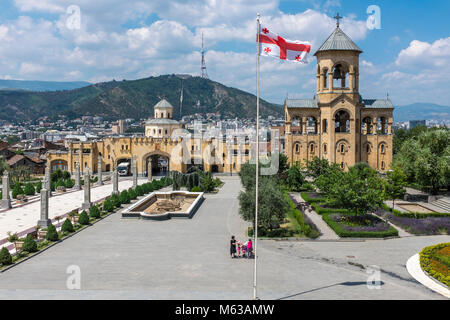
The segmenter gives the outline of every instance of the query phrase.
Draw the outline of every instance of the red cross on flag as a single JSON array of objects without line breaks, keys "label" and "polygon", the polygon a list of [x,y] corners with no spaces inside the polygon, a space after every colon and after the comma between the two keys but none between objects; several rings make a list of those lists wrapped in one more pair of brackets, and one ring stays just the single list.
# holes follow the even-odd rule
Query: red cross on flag
[{"label": "red cross on flag", "polygon": [[277,57],[280,59],[303,63],[308,63],[307,58],[308,53],[310,52],[311,46],[309,42],[296,40],[294,41],[283,38],[274,33],[272,33],[270,29],[260,24],[259,40],[260,46],[260,55]]}]

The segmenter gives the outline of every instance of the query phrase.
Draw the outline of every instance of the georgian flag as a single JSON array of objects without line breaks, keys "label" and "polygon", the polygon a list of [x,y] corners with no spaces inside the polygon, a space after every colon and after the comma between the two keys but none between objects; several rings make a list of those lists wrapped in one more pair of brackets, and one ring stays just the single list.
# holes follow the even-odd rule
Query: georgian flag
[{"label": "georgian flag", "polygon": [[297,62],[302,63],[308,63],[307,58],[308,53],[310,52],[311,46],[309,42],[301,41],[284,39],[276,34],[272,33],[267,27],[260,25],[259,39],[260,45],[260,55],[271,56],[276,57],[283,60],[288,60]]}]

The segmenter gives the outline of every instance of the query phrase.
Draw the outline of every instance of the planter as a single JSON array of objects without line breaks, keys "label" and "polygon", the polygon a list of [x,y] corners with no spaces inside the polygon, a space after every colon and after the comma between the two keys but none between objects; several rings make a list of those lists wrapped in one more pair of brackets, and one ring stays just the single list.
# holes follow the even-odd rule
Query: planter
[{"label": "planter", "polygon": [[28,200],[26,196],[24,195],[18,195],[16,199],[16,203],[19,204],[23,204],[27,202]]},{"label": "planter", "polygon": [[62,186],[58,186],[56,190],[57,190],[58,194],[62,194],[62,193],[66,192],[66,188]]},{"label": "planter", "polygon": [[14,243],[16,251],[17,252],[21,250],[22,250],[22,248],[24,241],[15,241]]},{"label": "planter", "polygon": [[39,239],[45,239],[47,232],[47,230],[39,230],[37,233],[38,240]]},{"label": "planter", "polygon": [[69,216],[69,220],[73,223],[78,223],[79,216],[77,215],[75,216]]}]

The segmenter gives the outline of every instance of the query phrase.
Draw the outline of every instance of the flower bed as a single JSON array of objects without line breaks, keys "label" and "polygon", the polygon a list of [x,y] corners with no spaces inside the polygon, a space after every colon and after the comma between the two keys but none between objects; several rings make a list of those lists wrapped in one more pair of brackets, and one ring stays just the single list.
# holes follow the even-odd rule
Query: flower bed
[{"label": "flower bed", "polygon": [[421,268],[431,276],[437,280],[450,287],[450,243],[442,243],[437,245],[427,247],[423,249],[420,253],[420,262]]},{"label": "flower bed", "polygon": [[408,232],[412,234],[419,235],[433,235],[450,234],[450,217],[440,217],[430,216],[426,217],[420,216],[416,218],[408,216],[399,216],[384,209],[381,209],[375,212],[375,214],[381,217],[398,226]]},{"label": "flower bed", "polygon": [[386,237],[398,236],[398,231],[380,219],[370,215],[364,215],[356,216],[348,214],[338,213],[326,213],[322,215],[323,220],[341,237],[381,238]]}]

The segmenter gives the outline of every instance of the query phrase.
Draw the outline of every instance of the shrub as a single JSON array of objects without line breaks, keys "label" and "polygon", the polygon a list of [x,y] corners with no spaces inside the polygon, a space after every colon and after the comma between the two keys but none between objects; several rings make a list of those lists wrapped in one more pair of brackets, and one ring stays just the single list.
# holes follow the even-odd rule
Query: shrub
[{"label": "shrub", "polygon": [[119,195],[115,194],[113,195],[112,195],[110,199],[113,205],[113,206],[117,208],[121,206],[121,203]]},{"label": "shrub", "polygon": [[15,200],[19,194],[24,194],[24,192],[22,188],[19,183],[16,183],[12,191],[12,196]]},{"label": "shrub", "polygon": [[74,232],[74,228],[70,220],[68,219],[66,219],[62,225],[61,230],[63,232]]},{"label": "shrub", "polygon": [[36,193],[40,193],[40,192],[42,188],[42,183],[40,180],[36,185],[35,189]]},{"label": "shrub", "polygon": [[59,187],[65,187],[65,183],[64,180],[61,179],[57,181],[56,184],[56,188]]},{"label": "shrub", "polygon": [[69,189],[73,187],[75,185],[75,181],[72,179],[67,179],[66,181],[65,179],[64,186]]},{"label": "shrub", "polygon": [[201,188],[202,187],[196,186],[194,187],[189,191],[192,192],[201,192],[202,191]]},{"label": "shrub", "polygon": [[144,190],[142,186],[140,185],[139,185],[135,188],[135,192],[136,192],[138,196],[143,196],[144,194]]},{"label": "shrub", "polygon": [[95,205],[90,208],[90,217],[94,218],[95,219],[101,218],[100,217],[100,212],[99,208]]},{"label": "shrub", "polygon": [[83,210],[80,215],[78,219],[78,223],[82,225],[88,225],[89,223],[89,218],[85,210]]},{"label": "shrub", "polygon": [[24,192],[25,194],[31,196],[35,194],[35,189],[32,183],[28,183],[25,185]]},{"label": "shrub", "polygon": [[36,242],[30,234],[28,234],[25,239],[22,248],[22,250],[25,251],[32,253],[38,251]]},{"label": "shrub", "polygon": [[103,209],[108,212],[112,212],[114,211],[114,207],[115,207],[112,200],[111,199],[107,199],[107,201],[106,199],[103,205]]},{"label": "shrub", "polygon": [[119,199],[120,197],[120,202],[123,204],[127,204],[131,202],[129,194],[126,190],[123,190],[120,194]]},{"label": "shrub", "polygon": [[53,224],[49,224],[51,225],[47,228],[46,239],[46,240],[53,241],[57,241],[59,237],[58,238],[58,234],[56,228]]},{"label": "shrub", "polygon": [[12,257],[9,251],[6,247],[3,247],[0,251],[0,264],[4,266],[12,264]]},{"label": "shrub", "polygon": [[64,171],[62,174],[62,178],[65,180],[69,180],[71,178],[71,174],[67,171]]},{"label": "shrub", "polygon": [[135,200],[137,197],[137,193],[134,189],[130,189],[128,192],[130,200]]}]

